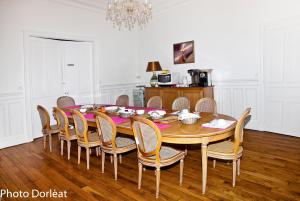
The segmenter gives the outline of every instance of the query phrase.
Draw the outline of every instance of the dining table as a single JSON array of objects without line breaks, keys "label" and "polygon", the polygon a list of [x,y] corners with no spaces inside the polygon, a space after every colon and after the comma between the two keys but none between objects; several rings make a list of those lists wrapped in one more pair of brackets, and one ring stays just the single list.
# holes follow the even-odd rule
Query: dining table
[{"label": "dining table", "polygon": [[[160,123],[156,123],[161,132],[162,140],[163,143],[178,144],[201,144],[202,166],[202,193],[204,194],[206,190],[207,176],[207,147],[209,143],[226,139],[234,135],[234,132],[236,124],[236,119],[230,116],[222,114],[201,112],[199,118],[196,123],[192,124],[184,124],[180,121],[176,121],[166,124]],[[114,114],[108,114],[116,124],[117,132],[122,134],[133,135],[133,131],[131,125],[131,118],[122,118],[113,113]],[[206,127],[202,125],[216,119],[222,119],[227,120],[235,122],[225,128],[216,128]],[[95,110],[91,110],[90,112],[85,114],[89,127],[97,127],[95,120],[94,114]],[[145,117],[150,118],[147,116],[147,112],[158,109],[152,108],[130,107],[125,107],[131,109],[141,109],[145,110]],[[71,124],[73,120],[68,110],[73,109],[77,109],[81,107],[79,106],[67,107],[66,112]],[[167,115],[170,115],[170,111],[167,111]]]}]

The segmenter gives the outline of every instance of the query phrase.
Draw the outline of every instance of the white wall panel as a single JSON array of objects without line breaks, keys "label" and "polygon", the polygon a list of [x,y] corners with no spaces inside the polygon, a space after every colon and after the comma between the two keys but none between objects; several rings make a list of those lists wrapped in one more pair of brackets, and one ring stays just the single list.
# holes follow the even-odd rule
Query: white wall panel
[{"label": "white wall panel", "polygon": [[24,115],[25,117],[24,100],[24,96],[23,98],[20,94],[18,95],[14,95],[0,94],[0,139],[1,137],[0,144],[0,149],[9,146],[11,146],[31,141],[29,137],[27,136]]},{"label": "white wall panel", "polygon": [[260,87],[259,83],[246,81],[237,83],[233,82],[220,83],[216,83],[214,93],[218,108],[218,112],[223,114],[230,115],[238,119],[246,108],[251,107],[251,120],[247,126],[247,127],[252,129],[261,130],[261,120],[262,122],[260,103]]}]

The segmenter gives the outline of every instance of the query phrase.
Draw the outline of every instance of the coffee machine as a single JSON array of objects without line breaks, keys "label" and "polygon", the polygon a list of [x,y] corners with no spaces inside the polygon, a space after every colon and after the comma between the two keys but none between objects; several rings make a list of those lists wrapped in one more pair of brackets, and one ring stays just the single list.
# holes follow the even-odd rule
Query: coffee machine
[{"label": "coffee machine", "polygon": [[191,84],[188,86],[193,87],[205,87],[212,86],[212,82],[211,75],[212,69],[191,69],[187,71],[190,74],[191,78]]}]

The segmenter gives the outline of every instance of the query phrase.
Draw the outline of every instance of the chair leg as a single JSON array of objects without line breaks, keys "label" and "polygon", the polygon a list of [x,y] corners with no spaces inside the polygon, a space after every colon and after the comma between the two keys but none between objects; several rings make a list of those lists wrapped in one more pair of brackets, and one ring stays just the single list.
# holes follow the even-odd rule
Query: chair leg
[{"label": "chair leg", "polygon": [[116,181],[117,179],[117,165],[118,163],[117,158],[117,154],[114,154],[113,159],[114,157],[114,163],[113,161],[114,165],[114,177]]},{"label": "chair leg", "polygon": [[52,136],[53,135],[49,134],[49,147],[51,153],[52,151]]},{"label": "chair leg", "polygon": [[232,186],[235,187],[236,177],[237,170],[236,165],[236,160],[233,160],[233,175]]},{"label": "chair leg", "polygon": [[215,168],[216,164],[216,159],[214,159],[213,162],[213,168]]},{"label": "chair leg", "polygon": [[80,164],[81,152],[81,146],[78,146],[78,164]]},{"label": "chair leg", "polygon": [[105,157],[105,153],[102,149],[102,173],[104,173]]},{"label": "chair leg", "polygon": [[188,145],[186,145],[185,150],[185,155],[187,155],[188,151],[187,152]]},{"label": "chair leg", "polygon": [[122,156],[123,155],[119,154],[119,162],[121,165],[122,161]]},{"label": "chair leg", "polygon": [[184,160],[182,158],[180,161],[180,186],[182,186],[183,176]]},{"label": "chair leg", "polygon": [[110,157],[111,163],[113,163],[113,156],[111,154]]},{"label": "chair leg", "polygon": [[61,156],[63,156],[63,150],[64,144],[64,140],[61,139]]},{"label": "chair leg", "polygon": [[159,192],[160,178],[160,169],[158,166],[156,169],[156,198],[158,198]]},{"label": "chair leg", "polygon": [[98,147],[95,147],[96,153],[97,158],[99,154],[99,152]]},{"label": "chair leg", "polygon": [[67,141],[68,157],[68,160],[70,160],[70,156],[71,146],[71,141]]},{"label": "chair leg", "polygon": [[141,185],[142,177],[143,167],[142,163],[139,162],[138,165],[139,172],[138,179],[138,189],[142,188],[141,187]]},{"label": "chair leg", "polygon": [[240,173],[240,159],[238,159],[237,162],[237,174],[239,177]]},{"label": "chair leg", "polygon": [[43,146],[45,150],[46,147],[46,135],[43,135]]},{"label": "chair leg", "polygon": [[86,147],[86,158],[87,166],[87,170],[89,170],[89,161],[90,155],[90,151],[89,147]]}]

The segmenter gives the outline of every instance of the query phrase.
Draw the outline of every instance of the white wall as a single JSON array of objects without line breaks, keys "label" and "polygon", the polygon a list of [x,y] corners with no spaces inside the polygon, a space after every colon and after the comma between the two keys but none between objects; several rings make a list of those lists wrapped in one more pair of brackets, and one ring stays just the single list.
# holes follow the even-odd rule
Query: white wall
[{"label": "white wall", "polygon": [[[141,80],[147,82],[150,78],[151,74],[144,71],[149,60],[159,60],[163,68],[179,72],[183,75],[188,75],[186,70],[194,68],[209,68],[214,69],[213,74],[213,82],[215,86],[215,97],[218,103],[218,108],[220,112],[238,117],[247,106],[252,106],[252,121],[248,128],[261,129],[269,129],[264,127],[264,107],[263,102],[264,96],[263,77],[263,42],[264,28],[267,24],[280,22],[284,19],[292,19],[300,15],[300,1],[296,0],[187,0],[185,3],[179,4],[154,16],[152,21],[146,29],[139,34],[139,73]],[[173,65],[173,43],[195,40],[195,63],[189,64]]]},{"label": "white wall", "polygon": [[[0,148],[12,143],[6,140],[17,138],[26,138],[26,128],[25,115],[26,111],[25,106],[24,63],[24,32],[37,32],[60,36],[66,38],[89,38],[95,41],[95,79],[96,97],[101,100],[101,88],[111,84],[124,83],[131,83],[135,81],[137,69],[137,32],[132,32],[120,31],[113,28],[111,24],[105,20],[105,12],[99,10],[99,12],[59,3],[59,1],[45,0],[1,0],[0,3],[0,102],[0,137],[1,141]],[[18,118],[14,117],[18,114]]]}]

